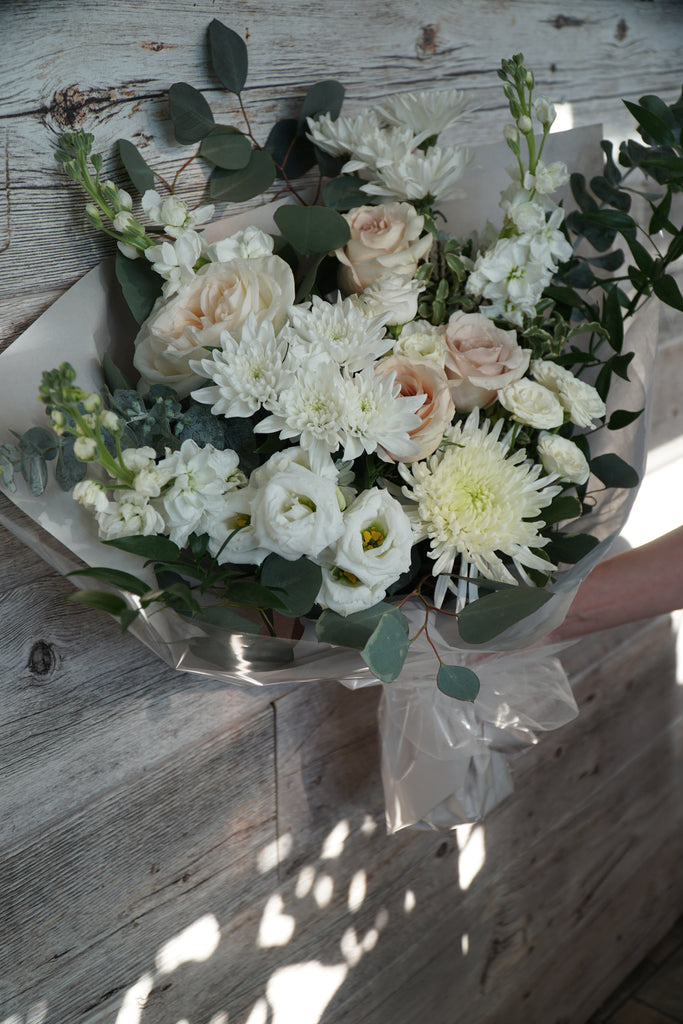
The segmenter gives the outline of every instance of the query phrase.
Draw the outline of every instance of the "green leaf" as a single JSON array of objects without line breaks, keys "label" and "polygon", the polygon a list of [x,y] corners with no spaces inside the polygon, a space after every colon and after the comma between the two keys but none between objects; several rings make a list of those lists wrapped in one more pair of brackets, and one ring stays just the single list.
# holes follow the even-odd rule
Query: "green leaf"
[{"label": "green leaf", "polygon": [[627,214],[617,210],[595,210],[597,211],[582,213],[582,219],[584,222],[620,232],[624,235],[635,232],[636,228],[635,221]]},{"label": "green leaf", "polygon": [[269,134],[265,147],[271,154],[276,166],[277,178],[298,179],[317,163],[312,142],[298,134],[298,124],[295,118],[287,118],[279,121],[273,126]]},{"label": "green leaf", "polygon": [[577,498],[567,495],[561,495],[552,500],[550,505],[543,511],[543,520],[549,525],[578,518],[582,512],[582,504]]},{"label": "green leaf", "polygon": [[608,429],[613,430],[622,429],[632,423],[641,415],[644,410],[642,409],[634,411],[620,410],[616,410],[610,417],[606,425]]},{"label": "green leaf", "polygon": [[647,275],[651,277],[654,266],[654,260],[643,246],[635,238],[628,236],[626,240],[630,250],[639,269]]},{"label": "green leaf", "polygon": [[614,241],[615,235],[615,231],[602,227],[597,226],[586,219],[586,215],[573,211],[566,219],[566,224],[571,231],[578,236],[585,236],[592,246],[599,252],[603,252],[610,248]]},{"label": "green leaf", "polygon": [[654,280],[653,285],[653,289],[658,298],[666,304],[679,311],[683,311],[683,296],[674,278],[669,275],[665,275]]},{"label": "green leaf", "polygon": [[395,607],[382,615],[375,629],[361,652],[361,656],[375,676],[383,682],[391,682],[397,678],[403,666],[409,647],[407,622],[404,615]]},{"label": "green leaf", "polygon": [[303,102],[298,124],[300,132],[305,129],[307,117],[314,117],[320,114],[329,114],[333,120],[337,119],[341,111],[345,94],[344,86],[336,80],[323,80],[311,86]]},{"label": "green leaf", "polygon": [[322,580],[321,568],[304,557],[291,561],[271,553],[262,564],[260,580],[265,587],[280,591],[279,596],[286,607],[288,614],[296,617],[306,614],[313,606],[319,593]]},{"label": "green leaf", "polygon": [[613,146],[611,142],[607,140],[603,140],[600,145],[605,155],[605,161],[604,176],[611,185],[616,185],[620,183],[622,176],[618,168],[613,159]]},{"label": "green leaf", "polygon": [[298,304],[308,300],[315,285],[318,272],[321,262],[325,257],[324,253],[314,260],[304,276],[298,284],[294,302]]},{"label": "green leaf", "polygon": [[140,258],[133,260],[127,258],[121,252],[117,252],[115,259],[115,272],[127,304],[138,324],[142,324],[148,317],[157,299],[161,294],[163,282],[159,275],[154,272],[146,259]]},{"label": "green leaf", "polygon": [[80,590],[72,594],[68,595],[67,600],[71,602],[82,604],[94,609],[106,612],[116,617],[121,616],[129,609],[124,599],[108,592],[92,590]]},{"label": "green leaf", "polygon": [[84,576],[115,587],[133,594],[142,595],[152,590],[149,585],[130,573],[106,567],[94,567],[67,573],[68,576]]},{"label": "green leaf", "polygon": [[205,607],[195,619],[200,623],[204,621],[212,625],[231,632],[254,634],[259,634],[261,626],[238,614],[231,608],[220,605]]},{"label": "green leaf", "polygon": [[386,602],[381,602],[368,609],[345,616],[340,615],[328,609],[322,613],[316,624],[316,634],[319,640],[331,644],[362,649],[372,635],[383,615],[395,609],[393,605]]},{"label": "green leaf", "polygon": [[461,638],[467,643],[480,644],[487,642],[497,636],[511,626],[532,614],[544,605],[553,596],[542,589],[520,586],[516,586],[496,591],[467,605],[458,615],[458,626]]},{"label": "green leaf", "polygon": [[180,420],[178,425],[182,424],[182,429],[178,434],[178,440],[182,443],[187,440],[194,440],[201,448],[209,444],[218,449],[224,449],[224,434],[222,422],[211,413],[211,407],[190,399],[188,407]]},{"label": "green leaf", "polygon": [[344,246],[350,237],[350,229],[346,220],[337,211],[324,207],[283,205],[274,213],[274,219],[282,234],[298,252],[305,255],[328,252]]},{"label": "green leaf", "polygon": [[31,456],[36,455],[50,461],[56,458],[57,454],[58,441],[54,433],[46,428],[40,427],[32,427],[19,437],[20,444],[19,446],[22,453],[27,456]]},{"label": "green leaf", "polygon": [[210,194],[212,198],[220,201],[237,202],[243,202],[261,194],[267,190],[275,179],[276,170],[270,154],[264,150],[252,150],[248,164],[244,168],[230,171],[218,168],[213,171],[210,180]]},{"label": "green leaf", "polygon": [[598,209],[598,205],[595,199],[590,194],[586,188],[585,182],[585,178],[582,174],[574,172],[570,176],[570,185],[573,197],[582,211],[594,211]]},{"label": "green leaf", "polygon": [[470,669],[464,666],[441,664],[437,676],[437,687],[445,695],[458,700],[473,702],[479,693],[480,685],[479,677]]},{"label": "green leaf", "polygon": [[63,440],[59,447],[55,469],[55,476],[58,484],[62,490],[69,491],[87,475],[87,464],[77,459],[74,453],[75,438],[71,437]]},{"label": "green leaf", "polygon": [[669,216],[671,208],[672,198],[672,192],[668,190],[658,205],[651,204],[653,215],[650,220],[648,234],[652,235],[663,229],[669,222]]},{"label": "green leaf", "polygon": [[237,580],[230,584],[228,594],[230,601],[236,605],[264,609],[273,608],[282,611],[287,611],[287,607],[282,597],[266,586],[247,580]]},{"label": "green leaf", "polygon": [[617,352],[621,352],[623,345],[623,322],[621,308],[619,302],[617,289],[613,287],[606,294],[604,300],[602,322],[608,333],[608,341],[613,350]]},{"label": "green leaf", "polygon": [[195,143],[203,139],[215,126],[214,118],[208,103],[200,92],[187,83],[181,82],[172,85],[169,90],[169,106],[170,116],[173,123],[177,141],[184,145]]},{"label": "green leaf", "polygon": [[217,125],[202,139],[199,151],[199,155],[216,166],[228,170],[236,170],[246,167],[251,157],[252,149],[250,141],[244,134],[233,128],[221,125]]},{"label": "green leaf", "polygon": [[235,32],[216,19],[212,19],[208,29],[211,63],[216,76],[227,90],[239,95],[244,87],[248,72],[248,52],[244,40]]},{"label": "green leaf", "polygon": [[118,390],[131,390],[131,385],[125,376],[114,363],[109,354],[105,353],[102,360],[102,367],[105,383],[110,392]]},{"label": "green leaf", "polygon": [[598,539],[588,534],[565,534],[559,533],[554,536],[550,544],[544,549],[553,562],[560,563],[574,564],[587,555],[599,544]]},{"label": "green leaf", "polygon": [[132,536],[118,538],[102,542],[113,547],[152,561],[161,562],[173,562],[177,560],[180,554],[180,548],[169,539],[163,536]]},{"label": "green leaf", "polygon": [[629,489],[639,485],[639,477],[636,471],[620,457],[613,453],[598,456],[590,461],[590,467],[592,472],[605,486],[609,487]]},{"label": "green leaf", "polygon": [[33,496],[39,496],[44,492],[48,479],[48,472],[45,458],[41,455],[22,455],[21,464],[22,474]]},{"label": "green leaf", "polygon": [[141,194],[154,188],[154,174],[135,145],[126,139],[119,139],[117,145],[120,158],[131,181],[137,190]]},{"label": "green leaf", "polygon": [[622,101],[638,123],[640,134],[647,143],[651,139],[660,145],[669,146],[675,143],[675,138],[667,123],[657,113],[645,106],[640,106],[629,101]]},{"label": "green leaf", "polygon": [[591,188],[598,198],[619,210],[626,213],[630,209],[631,201],[630,196],[625,192],[613,187],[604,177],[595,177],[591,179]]}]

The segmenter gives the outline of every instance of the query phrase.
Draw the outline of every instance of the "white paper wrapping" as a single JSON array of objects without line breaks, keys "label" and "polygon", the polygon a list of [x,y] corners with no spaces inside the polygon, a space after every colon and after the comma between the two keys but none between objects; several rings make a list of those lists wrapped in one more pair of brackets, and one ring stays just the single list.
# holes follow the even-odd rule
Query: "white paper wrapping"
[{"label": "white paper wrapping", "polygon": [[[384,684],[379,716],[388,831],[411,825],[444,830],[480,819],[512,791],[507,755],[537,740],[537,733],[561,727],[578,712],[556,648],[545,647],[539,642],[563,621],[581,580],[603,558],[625,521],[635,498],[635,490],[602,490],[594,512],[571,525],[575,531],[593,533],[601,544],[551,586],[552,598],[541,609],[497,638],[483,651],[460,641],[454,619],[440,615],[429,631],[444,661],[471,666],[481,678],[481,692],[472,706],[441,695],[434,683],[438,666],[433,651],[422,637],[412,645],[403,671],[396,683]],[[104,263],[84,276],[0,356],[0,439],[46,421],[36,400],[42,371],[67,360],[77,369],[79,386],[96,391],[101,385],[99,363],[106,350],[124,370],[129,366],[135,327],[121,299],[110,263]],[[308,622],[300,639],[232,634],[186,621],[167,609],[149,617],[143,612],[130,630],[170,666],[242,686],[304,685],[316,680],[338,680],[351,689],[378,684],[356,651],[316,643],[313,624]],[[20,515],[0,497],[0,522],[62,574],[84,564],[115,566],[141,575],[138,560],[100,544],[93,518],[51,479],[45,494],[35,499],[19,480],[17,492],[9,496]],[[481,150],[469,175],[467,203],[448,203],[449,232],[464,236],[496,214],[495,198],[505,183],[504,167],[511,154],[503,144]],[[658,312],[652,303],[636,316],[627,333],[623,351],[635,351],[628,383],[614,377],[607,410],[641,408],[645,403],[654,367]],[[591,128],[549,137],[546,156],[589,174],[599,158],[600,129]],[[601,430],[591,438],[592,456],[615,450],[642,475],[646,452],[646,418],[642,417],[622,431]],[[272,231],[272,206],[210,226],[213,239],[251,223]],[[406,608],[409,618],[422,625],[417,609]]]}]

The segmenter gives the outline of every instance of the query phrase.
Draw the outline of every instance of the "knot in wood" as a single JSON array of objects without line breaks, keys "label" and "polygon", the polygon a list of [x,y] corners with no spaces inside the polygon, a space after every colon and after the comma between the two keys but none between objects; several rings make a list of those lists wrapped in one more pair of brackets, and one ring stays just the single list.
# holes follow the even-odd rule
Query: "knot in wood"
[{"label": "knot in wood", "polygon": [[30,672],[35,676],[44,677],[50,674],[54,668],[57,660],[55,651],[53,646],[44,640],[39,640],[33,646],[29,654],[27,665]]}]

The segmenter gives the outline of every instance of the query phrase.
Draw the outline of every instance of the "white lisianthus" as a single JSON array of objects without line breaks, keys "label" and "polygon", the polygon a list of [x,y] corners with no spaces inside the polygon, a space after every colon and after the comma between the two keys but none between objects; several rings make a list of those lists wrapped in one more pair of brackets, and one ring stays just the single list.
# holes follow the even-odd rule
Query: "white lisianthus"
[{"label": "white lisianthus", "polygon": [[527,378],[523,378],[507,385],[497,392],[497,397],[499,402],[517,421],[537,429],[550,429],[560,426],[564,421],[564,410],[555,394],[540,384]]},{"label": "white lisianthus", "polygon": [[256,539],[251,518],[251,499],[255,489],[250,486],[224,493],[219,504],[205,511],[205,527],[209,537],[209,551],[219,564],[228,563],[258,565],[271,553],[270,548],[260,547]]},{"label": "white lisianthus", "polygon": [[[474,410],[464,423],[459,422],[446,433],[449,443],[425,461],[398,467],[408,486],[403,489],[405,496],[415,501],[423,533],[431,539],[430,555],[434,560],[433,575],[451,574],[457,556],[462,558],[461,572],[472,563],[486,578],[514,584],[518,582],[502,560],[501,555],[509,556],[523,580],[529,580],[524,567],[546,571],[553,566],[531,550],[546,545],[549,541],[538,533],[541,512],[562,489],[542,474],[542,467],[526,459],[524,450],[511,450],[508,438],[499,439],[504,424],[501,418],[494,427],[486,420],[479,426],[479,410]],[[440,588],[442,598],[446,588]]]},{"label": "white lisianthus", "polygon": [[181,548],[186,546],[190,533],[206,533],[207,521],[207,511],[214,512],[221,508],[223,495],[247,484],[246,476],[238,469],[239,458],[233,450],[217,450],[210,444],[200,448],[194,440],[185,440],[179,450],[169,455],[159,463],[158,469],[174,481],[161,498],[168,525],[170,539]]},{"label": "white lisianthus", "polygon": [[400,355],[413,360],[425,360],[433,362],[443,368],[445,363],[446,356],[445,335],[445,326],[436,326],[424,320],[415,320],[405,324],[402,329],[399,338],[395,341],[393,351],[395,355]]},{"label": "white lisianthus", "polygon": [[323,356],[353,372],[368,366],[390,348],[391,343],[386,336],[385,326],[388,316],[383,313],[367,317],[357,303],[350,298],[331,303],[313,295],[311,305],[294,306],[290,310],[290,326],[283,328],[282,337],[287,341],[291,356],[303,365],[312,357]]},{"label": "white lisianthus", "polygon": [[109,500],[107,497],[104,484],[98,481],[91,479],[84,479],[76,484],[73,490],[73,496],[84,508],[99,512],[103,511],[109,504]]},{"label": "white lisianthus", "polygon": [[252,259],[236,259],[226,263],[211,263],[204,266],[171,299],[157,303],[135,339],[135,365],[146,383],[164,383],[174,387],[180,397],[186,397],[192,389],[203,385],[204,379],[190,370],[189,361],[205,354],[201,350],[206,346],[217,346],[223,329],[239,342],[244,323],[252,313],[259,322],[269,320],[277,333],[286,321],[288,308],[293,304],[295,291],[293,275],[288,265],[277,256],[265,256]]},{"label": "white lisianthus", "polygon": [[434,147],[424,152],[420,150],[411,150],[398,159],[378,168],[374,174],[375,179],[361,186],[362,190],[368,194],[403,200],[418,200],[431,196],[434,201],[442,201],[461,197],[465,194],[458,183],[470,158],[467,150],[459,146]]},{"label": "white lisianthus", "polygon": [[181,230],[173,243],[165,241],[160,244],[148,247],[144,252],[154,271],[166,281],[162,290],[165,297],[169,298],[177,292],[181,286],[191,283],[195,275],[194,268],[202,253],[203,245],[201,237],[193,230]]},{"label": "white lisianthus", "polygon": [[140,535],[145,536],[161,534],[166,530],[163,517],[150,503],[148,498],[133,491],[118,492],[116,501],[108,502],[106,507],[96,511],[96,517],[100,536],[104,541],[123,537]]},{"label": "white lisianthus", "polygon": [[343,513],[344,531],[335,546],[321,555],[321,562],[328,562],[318,601],[325,606],[341,614],[347,614],[376,603],[384,597],[387,587],[396,581],[410,566],[413,536],[410,521],[399,502],[386,491],[378,488],[372,488],[363,492]]},{"label": "white lisianthus", "polygon": [[339,462],[334,462],[329,453],[325,453],[320,456],[299,446],[292,446],[275,453],[261,466],[252,471],[250,478],[250,487],[264,487],[269,480],[277,473],[285,472],[290,465],[297,464],[309,470],[319,477],[329,480],[334,484],[348,482],[341,476],[341,469],[346,464]]},{"label": "white lisianthus", "polygon": [[237,232],[233,235],[219,240],[209,245],[206,249],[205,255],[211,262],[226,262],[235,258],[248,259],[271,255],[274,247],[273,237],[250,224],[246,229]]},{"label": "white lisianthus", "polygon": [[559,401],[573,423],[581,427],[590,427],[594,420],[604,417],[606,413],[606,405],[594,387],[578,379],[567,369],[547,360],[536,360],[531,363],[531,372],[535,379],[555,392]]},{"label": "white lisianthus", "polygon": [[472,98],[465,92],[454,88],[444,90],[426,90],[395,94],[387,98],[378,106],[374,108],[380,118],[390,124],[409,128],[421,141],[426,138],[438,135],[461,119],[470,106]]},{"label": "white lisianthus", "polygon": [[554,474],[560,479],[579,485],[586,483],[590,475],[590,467],[583,453],[573,441],[547,432],[543,431],[539,434],[538,443],[538,455],[546,472],[550,474]]},{"label": "white lisianthus", "polygon": [[314,558],[325,548],[334,543],[343,531],[343,522],[338,500],[336,483],[327,478],[322,478],[296,462],[292,462],[283,471],[274,473],[262,487],[254,488],[251,499],[251,523],[256,544],[289,560],[295,560],[304,555]]},{"label": "white lisianthus", "polygon": [[241,337],[238,341],[227,331],[222,332],[220,338],[221,348],[213,350],[209,358],[189,361],[190,370],[212,380],[214,384],[192,392],[192,397],[198,402],[211,405],[212,415],[230,417],[250,417],[261,407],[271,410],[275,407],[279,391],[286,385],[287,378],[283,369],[287,348],[282,338],[276,339],[272,323],[266,320],[259,324],[254,314],[250,314],[242,328]]},{"label": "white lisianthus", "polygon": [[367,316],[383,316],[385,325],[394,326],[408,323],[416,318],[419,296],[426,287],[425,283],[409,276],[387,275],[376,280],[361,293],[354,297],[359,308],[365,311]]}]

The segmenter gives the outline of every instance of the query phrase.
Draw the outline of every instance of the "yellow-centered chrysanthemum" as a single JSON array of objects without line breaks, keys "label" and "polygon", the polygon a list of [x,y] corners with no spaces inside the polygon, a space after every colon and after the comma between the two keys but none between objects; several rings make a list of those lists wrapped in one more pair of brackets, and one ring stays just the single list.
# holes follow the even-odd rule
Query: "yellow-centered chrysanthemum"
[{"label": "yellow-centered chrysanthemum", "polygon": [[562,489],[552,483],[557,477],[542,475],[543,467],[528,460],[524,450],[511,451],[507,438],[499,439],[505,422],[501,419],[492,429],[487,419],[479,426],[479,412],[475,409],[464,423],[455,424],[445,435],[446,444],[427,460],[399,468],[408,486],[402,492],[415,501],[423,535],[431,540],[430,555],[434,560],[433,575],[451,573],[456,557],[475,566],[484,577],[501,582],[518,583],[501,558],[507,555],[526,580],[525,567],[548,571],[551,565],[530,550],[542,547],[549,541],[538,534],[540,513]]}]

